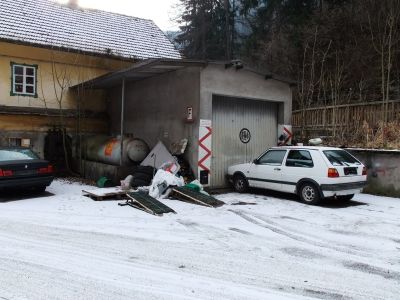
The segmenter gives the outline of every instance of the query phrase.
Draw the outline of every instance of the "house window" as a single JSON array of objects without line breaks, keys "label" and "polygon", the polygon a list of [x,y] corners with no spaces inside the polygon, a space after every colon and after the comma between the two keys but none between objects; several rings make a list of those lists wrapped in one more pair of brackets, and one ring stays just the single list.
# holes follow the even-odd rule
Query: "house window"
[{"label": "house window", "polygon": [[8,146],[13,147],[24,147],[29,148],[31,145],[31,141],[30,139],[22,138],[8,138]]},{"label": "house window", "polygon": [[9,138],[8,141],[9,146],[12,147],[20,147],[22,143],[21,138]]},{"label": "house window", "polygon": [[12,88],[11,95],[17,95],[37,97],[37,66],[35,65],[30,65],[11,63],[12,73]]}]

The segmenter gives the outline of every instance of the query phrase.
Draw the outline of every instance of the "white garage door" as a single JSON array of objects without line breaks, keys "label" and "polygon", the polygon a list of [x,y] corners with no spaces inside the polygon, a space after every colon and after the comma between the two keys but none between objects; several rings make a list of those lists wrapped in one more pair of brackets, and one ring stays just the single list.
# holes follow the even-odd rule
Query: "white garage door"
[{"label": "white garage door", "polygon": [[[212,143],[212,152],[211,173],[210,182],[212,187],[222,187],[227,185],[226,178],[226,174],[228,166],[239,163],[248,162],[256,158],[265,150],[269,147],[276,145],[277,141],[277,122],[278,106],[276,103],[264,101],[258,101],[247,99],[231,98],[219,96],[213,96],[213,115],[212,126],[213,130]],[[241,141],[240,136],[242,130],[242,140],[246,141],[246,132],[249,132],[251,136],[250,141],[246,144]]]}]

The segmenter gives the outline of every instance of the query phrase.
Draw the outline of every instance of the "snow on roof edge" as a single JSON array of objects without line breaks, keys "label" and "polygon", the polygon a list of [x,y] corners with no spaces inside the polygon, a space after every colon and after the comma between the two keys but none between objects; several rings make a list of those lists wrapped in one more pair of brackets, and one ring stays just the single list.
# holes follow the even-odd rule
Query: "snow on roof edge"
[{"label": "snow on roof edge", "polygon": [[50,0],[1,0],[0,11],[0,40],[49,48],[56,48],[62,50],[73,50],[90,54],[110,56],[117,58],[135,59],[158,58],[171,58],[182,59],[181,54],[153,20],[101,10],[81,7],[75,8]]}]

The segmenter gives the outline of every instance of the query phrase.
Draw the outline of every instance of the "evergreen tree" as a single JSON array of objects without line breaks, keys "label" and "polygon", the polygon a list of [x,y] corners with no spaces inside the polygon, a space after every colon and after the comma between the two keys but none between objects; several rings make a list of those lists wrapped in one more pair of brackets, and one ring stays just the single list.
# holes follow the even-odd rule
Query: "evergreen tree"
[{"label": "evergreen tree", "polygon": [[183,13],[179,19],[181,34],[178,35],[175,40],[184,47],[183,53],[185,57],[190,58],[218,60],[216,59],[230,59],[232,52],[232,34],[233,14],[232,7],[229,0],[181,0],[181,5],[183,8]]}]

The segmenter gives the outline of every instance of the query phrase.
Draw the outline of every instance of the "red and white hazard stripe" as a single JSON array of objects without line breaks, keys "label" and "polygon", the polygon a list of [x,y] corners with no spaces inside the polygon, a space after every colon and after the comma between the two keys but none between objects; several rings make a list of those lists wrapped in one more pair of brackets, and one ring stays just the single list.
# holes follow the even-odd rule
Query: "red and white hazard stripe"
[{"label": "red and white hazard stripe", "polygon": [[208,126],[202,127],[204,126],[200,126],[199,129],[199,156],[198,163],[199,177],[200,175],[200,171],[204,170],[206,171],[210,171],[211,169],[211,160],[212,152],[211,148],[212,136],[212,128]]}]

